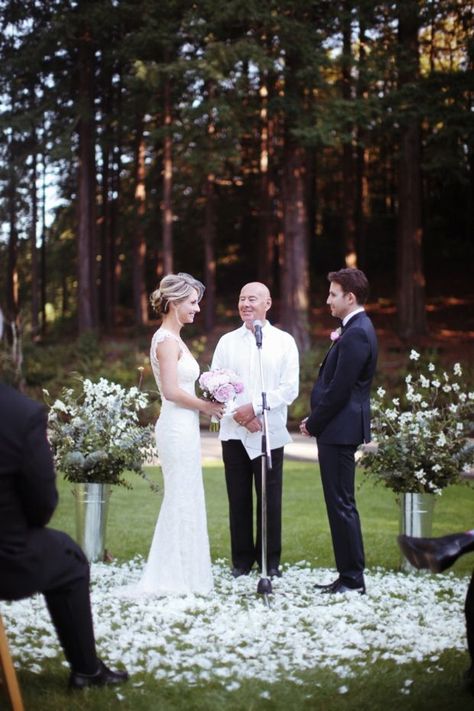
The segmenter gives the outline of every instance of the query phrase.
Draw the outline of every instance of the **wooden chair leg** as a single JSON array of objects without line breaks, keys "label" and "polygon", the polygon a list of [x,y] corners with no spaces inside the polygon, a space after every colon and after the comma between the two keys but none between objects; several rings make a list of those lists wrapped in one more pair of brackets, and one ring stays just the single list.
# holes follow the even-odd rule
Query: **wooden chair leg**
[{"label": "wooden chair leg", "polygon": [[11,657],[2,618],[0,614],[0,670],[4,679],[8,697],[13,711],[24,711],[21,694],[16,674]]}]

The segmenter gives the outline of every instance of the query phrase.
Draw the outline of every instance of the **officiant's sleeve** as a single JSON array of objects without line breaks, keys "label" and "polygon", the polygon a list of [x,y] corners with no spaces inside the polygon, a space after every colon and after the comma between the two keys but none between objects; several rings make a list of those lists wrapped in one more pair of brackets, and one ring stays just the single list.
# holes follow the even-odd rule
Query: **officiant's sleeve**
[{"label": "officiant's sleeve", "polygon": [[29,525],[42,527],[48,523],[57,505],[58,497],[55,480],[55,472],[52,454],[46,435],[47,421],[46,413],[43,408],[39,409],[28,417],[24,432],[24,443],[19,481],[19,492],[22,505]]}]

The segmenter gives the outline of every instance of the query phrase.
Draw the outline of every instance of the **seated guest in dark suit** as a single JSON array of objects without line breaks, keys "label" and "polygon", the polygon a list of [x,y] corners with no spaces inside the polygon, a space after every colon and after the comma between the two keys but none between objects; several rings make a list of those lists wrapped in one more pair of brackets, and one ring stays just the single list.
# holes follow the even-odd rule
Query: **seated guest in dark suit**
[{"label": "seated guest in dark suit", "polygon": [[95,644],[89,592],[89,565],[80,547],[66,534],[46,527],[56,507],[58,499],[53,461],[46,435],[47,418],[43,407],[5,384],[0,383],[0,600],[11,601],[31,596],[37,593],[43,593],[60,642],[71,669],[69,684],[72,689],[122,683],[129,677],[126,671],[111,671],[97,656]]}]

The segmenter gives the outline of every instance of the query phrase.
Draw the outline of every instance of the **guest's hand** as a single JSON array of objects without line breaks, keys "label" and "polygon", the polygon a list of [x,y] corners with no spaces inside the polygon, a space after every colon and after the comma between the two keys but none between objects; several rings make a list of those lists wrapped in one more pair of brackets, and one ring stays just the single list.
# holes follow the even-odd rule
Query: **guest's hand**
[{"label": "guest's hand", "polygon": [[300,422],[299,429],[301,434],[305,436],[311,436],[306,427],[306,423],[308,418],[306,417]]}]

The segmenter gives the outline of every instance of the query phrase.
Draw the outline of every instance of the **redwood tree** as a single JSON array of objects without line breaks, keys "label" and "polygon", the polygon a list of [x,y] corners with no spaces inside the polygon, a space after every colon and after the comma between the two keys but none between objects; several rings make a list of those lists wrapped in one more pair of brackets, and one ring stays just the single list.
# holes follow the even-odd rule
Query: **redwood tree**
[{"label": "redwood tree", "polygon": [[421,138],[420,119],[416,105],[416,90],[419,77],[419,51],[418,42],[419,20],[419,4],[417,0],[399,0],[398,9],[399,53],[398,57],[399,79],[399,87],[402,99],[400,149],[398,179],[398,224],[397,247],[397,302],[399,335],[403,338],[412,338],[425,334],[427,329],[425,309],[425,280],[422,259],[422,242],[423,236],[422,217],[421,162]]}]

